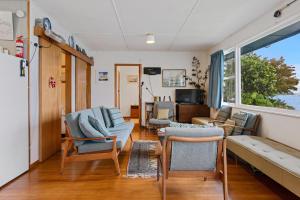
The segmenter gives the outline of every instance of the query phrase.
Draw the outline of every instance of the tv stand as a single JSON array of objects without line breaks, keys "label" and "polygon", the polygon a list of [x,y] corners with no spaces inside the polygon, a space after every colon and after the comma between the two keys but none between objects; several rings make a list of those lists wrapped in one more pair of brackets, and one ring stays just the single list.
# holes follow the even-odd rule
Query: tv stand
[{"label": "tv stand", "polygon": [[191,123],[193,117],[210,117],[210,110],[208,106],[207,105],[199,104],[176,104],[176,118],[177,122],[184,123]]}]

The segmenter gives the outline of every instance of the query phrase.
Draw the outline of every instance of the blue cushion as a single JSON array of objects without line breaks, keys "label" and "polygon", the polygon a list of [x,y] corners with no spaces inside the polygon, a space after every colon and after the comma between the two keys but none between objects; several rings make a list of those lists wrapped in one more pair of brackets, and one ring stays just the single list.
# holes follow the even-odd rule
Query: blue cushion
[{"label": "blue cushion", "polygon": [[101,107],[95,107],[97,108],[92,108],[92,112],[94,113],[94,117],[99,120],[100,123],[105,125],[104,117],[103,117],[101,109],[103,108]]},{"label": "blue cushion", "polygon": [[[72,137],[79,138],[85,138],[85,136],[81,130],[79,126],[78,120],[79,121],[80,112],[73,112],[75,113],[71,113],[67,114],[65,119],[70,129],[70,130]],[[80,141],[76,140],[74,142],[76,147],[84,143],[84,141]],[[88,111],[84,111],[82,112],[86,112]]]},{"label": "blue cushion", "polygon": [[171,121],[166,119],[158,119],[152,118],[149,120],[149,124],[154,125],[169,125]]},{"label": "blue cushion", "polygon": [[[258,114],[247,112],[243,112],[248,114],[248,118],[246,124],[245,123],[245,128],[249,129],[253,129],[255,125],[256,121],[258,117]],[[244,130],[242,133],[242,135],[250,135],[253,133],[250,131]],[[241,113],[243,113],[242,110]]]},{"label": "blue cushion", "polygon": [[[104,143],[100,143],[102,144],[92,141],[88,141],[78,147],[78,152],[81,153],[85,153],[94,152],[98,151],[111,150],[113,145],[113,141],[112,140],[108,140]],[[117,148],[122,150],[125,146],[131,132],[131,130],[127,129],[129,130],[118,131],[111,134],[117,136]]]},{"label": "blue cushion", "polygon": [[123,122],[125,122],[123,117],[119,109],[117,108],[111,108],[109,109],[108,109],[110,116],[110,118],[114,127],[117,127],[123,124],[125,123]]},{"label": "blue cushion", "polygon": [[[81,113],[79,117],[79,126],[84,135],[89,138],[99,137],[103,137],[105,136],[98,131],[90,124],[88,119],[88,115],[84,114],[86,113]],[[99,142],[106,142],[102,140],[98,140],[100,141],[96,141]]]},{"label": "blue cushion", "polygon": [[91,125],[98,131],[103,135],[106,136],[110,136],[111,134],[105,126],[105,125],[99,122],[99,120],[91,116],[88,116],[88,120]]},{"label": "blue cushion", "polygon": [[[242,128],[244,128],[248,118],[248,113],[242,112],[244,113],[237,113],[233,114],[232,119],[234,122],[235,120],[235,126],[239,126],[237,127],[235,127],[232,133],[232,135],[241,135],[243,131],[243,129]],[[239,128],[239,127],[243,127],[241,128]]]},{"label": "blue cushion", "polygon": [[105,124],[107,129],[108,128],[112,127],[112,124],[109,113],[108,108],[102,107],[101,109],[103,118],[104,118]]},{"label": "blue cushion", "polygon": [[132,122],[125,122],[125,123],[117,127],[114,127],[108,128],[109,132],[113,132],[125,130],[130,130],[130,132],[132,131],[134,127],[134,123]]},{"label": "blue cushion", "polygon": [[230,118],[232,110],[232,107],[226,106],[222,106],[220,109],[216,118],[216,120],[220,121],[224,121],[224,122],[229,118]]}]

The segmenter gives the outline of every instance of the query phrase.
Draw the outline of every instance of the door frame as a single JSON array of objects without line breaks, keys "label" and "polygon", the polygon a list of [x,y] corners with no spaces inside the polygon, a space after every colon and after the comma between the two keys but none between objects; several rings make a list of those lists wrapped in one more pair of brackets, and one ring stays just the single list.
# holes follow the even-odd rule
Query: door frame
[{"label": "door frame", "polygon": [[118,68],[121,67],[138,67],[139,73],[139,79],[138,83],[139,93],[139,124],[141,127],[142,119],[142,93],[141,88],[142,90],[141,84],[142,68],[142,64],[118,64],[120,63],[113,65],[115,66],[114,73],[114,92],[115,106],[117,107],[119,99],[118,92],[118,90],[120,85],[121,84],[117,83],[118,77]]}]

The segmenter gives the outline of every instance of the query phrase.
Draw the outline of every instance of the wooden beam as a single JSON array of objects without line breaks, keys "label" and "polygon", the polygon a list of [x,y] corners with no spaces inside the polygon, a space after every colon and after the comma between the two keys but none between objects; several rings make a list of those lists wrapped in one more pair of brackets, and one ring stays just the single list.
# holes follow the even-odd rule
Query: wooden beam
[{"label": "wooden beam", "polygon": [[62,49],[76,57],[77,57],[84,61],[88,63],[92,66],[94,65],[94,61],[93,58],[87,56],[76,50],[68,45],[63,43],[59,43],[50,38],[44,34],[44,29],[42,27],[36,26],[34,29],[34,35],[42,38],[45,39],[61,48]]}]

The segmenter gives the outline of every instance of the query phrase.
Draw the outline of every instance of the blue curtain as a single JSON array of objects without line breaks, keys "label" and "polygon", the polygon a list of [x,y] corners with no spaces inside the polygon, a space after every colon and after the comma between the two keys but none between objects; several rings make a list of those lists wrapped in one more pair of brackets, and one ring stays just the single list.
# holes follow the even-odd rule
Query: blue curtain
[{"label": "blue curtain", "polygon": [[218,109],[221,108],[222,98],[223,85],[224,71],[224,55],[223,50],[221,50],[211,55],[211,61],[209,75],[209,85],[208,98],[207,103],[209,107]]}]

